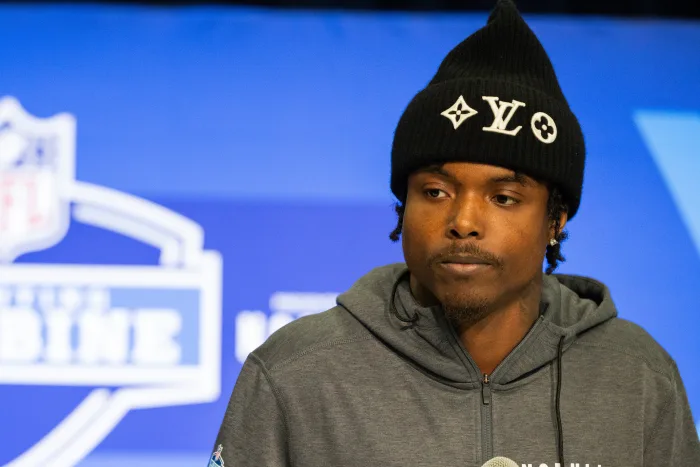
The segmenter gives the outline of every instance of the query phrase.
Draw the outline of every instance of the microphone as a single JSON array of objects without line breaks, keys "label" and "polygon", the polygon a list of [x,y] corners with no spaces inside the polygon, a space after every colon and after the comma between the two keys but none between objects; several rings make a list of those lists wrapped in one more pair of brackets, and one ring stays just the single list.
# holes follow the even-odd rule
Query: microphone
[{"label": "microphone", "polygon": [[508,458],[499,456],[491,459],[482,465],[482,467],[520,467],[516,462]]}]

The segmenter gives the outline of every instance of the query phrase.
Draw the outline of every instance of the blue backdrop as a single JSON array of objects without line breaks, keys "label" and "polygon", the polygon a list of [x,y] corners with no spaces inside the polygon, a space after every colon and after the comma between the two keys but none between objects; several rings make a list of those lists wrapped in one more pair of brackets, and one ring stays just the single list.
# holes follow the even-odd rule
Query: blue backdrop
[{"label": "blue backdrop", "polygon": [[[35,117],[46,118],[66,111],[76,123],[75,150],[55,157],[75,160],[75,184],[54,194],[71,205],[69,228],[52,246],[28,252],[0,268],[0,325],[30,330],[32,321],[8,318],[25,296],[42,324],[49,316],[38,304],[41,289],[54,288],[66,304],[76,289],[81,300],[111,293],[110,324],[125,322],[123,361],[117,341],[97,363],[80,360],[80,345],[99,328],[77,318],[66,329],[65,353],[42,348],[19,359],[21,342],[0,351],[0,466],[30,453],[47,465],[205,465],[243,358],[275,328],[303,314],[318,311],[372,267],[402,259],[400,248],[387,239],[395,223],[389,187],[389,154],[394,127],[407,102],[425,85],[448,50],[485,23],[487,13],[466,15],[287,12],[254,9],[82,7],[5,7],[0,7],[0,96],[10,96]],[[567,259],[560,271],[593,276],[609,285],[622,316],[644,326],[678,362],[696,419],[700,421],[700,320],[697,293],[700,283],[700,75],[700,23],[525,16],[551,56],[567,98],[583,127],[589,149],[582,205],[563,250]],[[198,244],[202,232],[206,253],[193,253],[193,260],[166,258],[169,245],[142,229],[152,215],[143,210],[161,207],[179,214],[190,235],[171,228],[176,245]],[[108,221],[89,210],[90,200],[109,208],[111,191],[89,191],[93,184],[137,197],[124,202],[131,220]],[[94,402],[96,426],[84,421],[95,439],[76,428],[63,438],[52,429]],[[196,387],[200,398],[169,402],[168,389]],[[128,386],[153,388],[155,402],[140,394],[138,403],[118,391]],[[18,165],[2,165],[2,152],[16,147],[0,136],[0,176],[16,176]],[[38,324],[36,341],[49,348],[50,326]],[[148,345],[163,338],[174,352],[156,351]],[[176,305],[175,283],[189,298],[186,305]],[[140,305],[118,303],[125,293],[134,301]],[[118,269],[118,265],[144,265],[152,268]],[[89,265],[74,274],[66,265]],[[116,375],[89,372],[98,366]],[[14,466],[33,465],[24,456]],[[209,255],[206,269],[196,258]],[[203,290],[220,279],[223,287]]]}]

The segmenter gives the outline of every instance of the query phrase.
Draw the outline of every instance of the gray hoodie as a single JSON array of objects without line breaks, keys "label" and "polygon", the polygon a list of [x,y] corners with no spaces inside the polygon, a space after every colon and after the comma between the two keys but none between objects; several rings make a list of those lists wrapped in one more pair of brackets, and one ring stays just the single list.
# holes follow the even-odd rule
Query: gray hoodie
[{"label": "gray hoodie", "polygon": [[[398,264],[374,269],[338,298],[338,307],[294,321],[273,335],[248,357],[239,376],[216,443],[215,461],[224,460],[228,466],[284,466],[479,467],[494,456],[505,456],[522,467],[555,467],[562,447],[566,467],[700,467],[700,445],[680,376],[672,358],[639,326],[618,318],[607,287],[589,278],[558,275],[544,277],[542,313],[525,338],[486,379],[438,308],[420,307],[409,290],[404,264]],[[418,321],[411,325],[397,319],[394,312],[406,317],[418,315]]]}]

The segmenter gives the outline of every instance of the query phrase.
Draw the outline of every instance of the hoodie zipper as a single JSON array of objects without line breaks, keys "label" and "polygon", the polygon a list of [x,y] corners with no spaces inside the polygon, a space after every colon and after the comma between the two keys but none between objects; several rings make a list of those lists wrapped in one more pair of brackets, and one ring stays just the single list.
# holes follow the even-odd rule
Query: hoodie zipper
[{"label": "hoodie zipper", "polygon": [[[482,452],[483,456],[482,463],[493,457],[492,438],[492,403],[491,376],[507,363],[527,341],[539,323],[542,319],[541,315],[535,323],[520,342],[496,368],[491,374],[483,374],[481,382],[481,394],[482,398],[481,413]],[[478,371],[477,365],[459,342],[459,338],[453,327],[450,327],[452,335],[467,358]]]},{"label": "hoodie zipper", "polygon": [[491,380],[491,376],[498,371],[502,367],[512,358],[528,339],[542,319],[541,315],[518,344],[494,370],[491,374],[483,374],[481,385],[482,387],[482,403],[481,407],[482,431],[482,451],[484,454],[483,462],[493,457],[492,436],[492,425]]},{"label": "hoodie zipper", "polygon": [[[481,382],[482,395],[481,414],[482,452],[483,456],[482,463],[493,457],[492,440],[492,397],[491,384],[492,375],[500,370],[519,350],[528,340],[543,319],[541,315],[523,338],[509,354],[494,370],[491,374],[483,374]],[[479,368],[461,343],[458,334],[453,326],[449,326],[450,332],[455,341],[455,345],[459,348],[465,357],[478,372]]]},{"label": "hoodie zipper", "polygon": [[491,407],[491,391],[489,375],[484,373],[482,381],[482,401],[481,410],[482,432],[482,452],[485,459],[492,459],[492,432],[491,434],[492,425],[491,416],[492,418]]}]

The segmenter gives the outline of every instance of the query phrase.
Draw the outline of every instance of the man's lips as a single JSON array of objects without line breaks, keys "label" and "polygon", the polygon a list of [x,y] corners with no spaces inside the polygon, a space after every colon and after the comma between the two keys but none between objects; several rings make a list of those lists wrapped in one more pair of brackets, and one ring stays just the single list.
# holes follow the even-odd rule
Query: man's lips
[{"label": "man's lips", "polygon": [[438,267],[453,275],[462,276],[469,276],[479,272],[481,272],[493,266],[493,263],[480,257],[469,255],[453,255],[442,258]]},{"label": "man's lips", "polygon": [[439,263],[448,264],[475,265],[491,265],[493,264],[489,261],[479,257],[471,255],[453,255],[443,258]]}]

